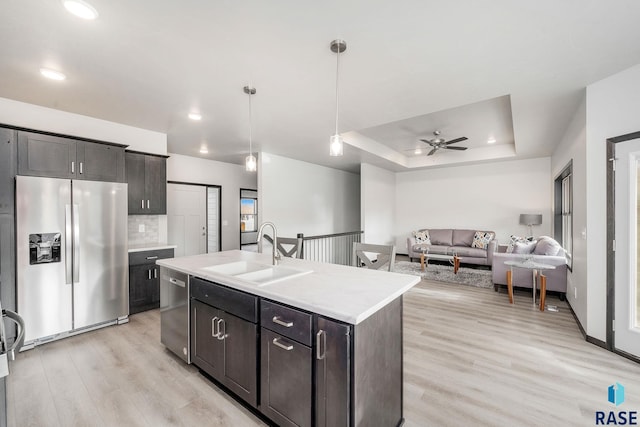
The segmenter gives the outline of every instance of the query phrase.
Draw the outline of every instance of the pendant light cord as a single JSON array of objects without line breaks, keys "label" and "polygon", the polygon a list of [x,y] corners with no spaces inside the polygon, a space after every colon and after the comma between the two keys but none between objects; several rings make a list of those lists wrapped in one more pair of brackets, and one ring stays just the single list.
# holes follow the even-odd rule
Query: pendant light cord
[{"label": "pendant light cord", "polygon": [[249,137],[250,145],[250,152],[249,154],[251,157],[252,153],[252,103],[251,99],[252,95],[252,88],[253,87],[249,86],[249,133],[250,139]]},{"label": "pendant light cord", "polygon": [[335,133],[337,136],[338,132],[338,127],[339,105],[339,89],[338,91],[339,83],[339,76],[340,46],[338,46],[337,53],[336,79],[336,108],[335,129]]}]

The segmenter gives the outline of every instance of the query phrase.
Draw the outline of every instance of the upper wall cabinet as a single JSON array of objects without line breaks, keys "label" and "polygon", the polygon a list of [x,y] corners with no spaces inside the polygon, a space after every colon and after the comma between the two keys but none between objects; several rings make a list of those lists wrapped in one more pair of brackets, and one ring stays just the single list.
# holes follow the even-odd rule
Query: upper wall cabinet
[{"label": "upper wall cabinet", "polygon": [[128,184],[128,209],[130,215],[138,214],[159,215],[165,215],[167,211],[166,208],[166,156],[154,155],[128,151],[125,153],[126,175],[126,181]]},{"label": "upper wall cabinet", "polygon": [[56,136],[20,131],[18,135],[18,174],[27,175],[114,182],[124,182],[125,173],[124,168],[124,146],[107,144],[78,140]]},{"label": "upper wall cabinet", "polygon": [[14,179],[16,174],[17,144],[16,131],[4,128],[0,128],[0,214],[13,214],[14,204]]}]

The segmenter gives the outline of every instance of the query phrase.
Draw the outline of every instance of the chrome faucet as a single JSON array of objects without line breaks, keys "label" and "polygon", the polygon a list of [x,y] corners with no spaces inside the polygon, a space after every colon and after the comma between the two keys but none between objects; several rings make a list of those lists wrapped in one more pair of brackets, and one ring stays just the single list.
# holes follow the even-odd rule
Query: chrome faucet
[{"label": "chrome faucet", "polygon": [[259,244],[259,252],[262,253],[262,244],[261,240],[263,236],[263,230],[266,226],[270,226],[273,230],[273,237],[272,258],[272,262],[273,266],[278,265],[278,261],[282,258],[281,257],[277,249],[277,231],[275,225],[271,222],[264,222],[260,227],[258,231],[257,243]]}]

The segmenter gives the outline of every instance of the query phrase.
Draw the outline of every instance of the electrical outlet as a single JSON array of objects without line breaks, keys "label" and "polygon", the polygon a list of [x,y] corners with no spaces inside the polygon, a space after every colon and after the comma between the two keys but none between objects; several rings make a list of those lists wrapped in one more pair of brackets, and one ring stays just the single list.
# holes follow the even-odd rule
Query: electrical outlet
[{"label": "electrical outlet", "polygon": [[144,233],[145,231],[145,225],[143,224],[139,224],[138,230],[140,233]]}]

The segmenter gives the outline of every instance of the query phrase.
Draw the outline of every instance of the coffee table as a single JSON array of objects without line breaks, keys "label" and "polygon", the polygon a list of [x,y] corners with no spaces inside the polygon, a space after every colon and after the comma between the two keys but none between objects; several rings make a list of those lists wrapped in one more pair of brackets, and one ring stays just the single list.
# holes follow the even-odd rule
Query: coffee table
[{"label": "coffee table", "polygon": [[457,274],[460,266],[460,258],[455,253],[449,254],[441,254],[429,253],[427,250],[421,253],[420,257],[421,271],[425,271],[425,266],[428,266],[428,259],[449,261],[453,265],[454,269],[454,274]]},{"label": "coffee table", "polygon": [[[549,270],[557,268],[553,265],[536,262],[531,260],[509,260],[504,262],[504,264],[510,266],[510,269],[507,273],[507,284],[509,295],[510,303],[513,304],[513,285],[512,281],[513,275],[513,267],[532,270],[533,281],[532,285],[533,291],[533,305],[536,306],[536,291],[538,282],[541,277],[544,279],[540,272],[542,270]],[[544,301],[541,294],[541,299],[540,310],[544,312]]]}]

